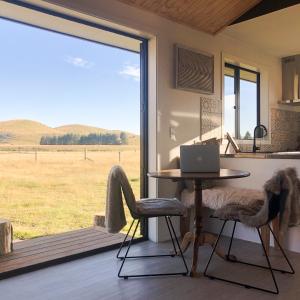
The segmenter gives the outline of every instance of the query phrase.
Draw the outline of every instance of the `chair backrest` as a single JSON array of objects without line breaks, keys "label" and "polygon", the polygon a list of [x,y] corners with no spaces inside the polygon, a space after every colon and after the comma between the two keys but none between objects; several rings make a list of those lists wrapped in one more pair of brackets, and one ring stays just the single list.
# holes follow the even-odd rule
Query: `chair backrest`
[{"label": "chair backrest", "polygon": [[136,218],[137,216],[136,202],[135,197],[128,179],[122,167],[118,165],[112,167],[111,171],[109,176],[113,176],[119,183],[121,187],[124,198],[127,205],[132,216],[132,217]]},{"label": "chair backrest", "polygon": [[280,192],[280,194],[274,194],[270,192],[267,193],[269,200],[270,198],[269,202],[268,207],[269,205],[268,219],[268,223],[274,219],[284,210],[287,197],[288,197],[289,191],[290,190],[285,189]]},{"label": "chair backrest", "polygon": [[[265,185],[265,190],[269,201],[268,206],[268,223],[274,219],[279,215],[280,217],[280,222],[281,224],[284,218],[289,219],[293,217],[293,213],[297,213],[291,211],[293,206],[299,199],[299,193],[298,186],[299,182],[295,168],[286,168],[288,169],[278,171],[275,176],[268,181]],[[289,223],[289,220],[286,220],[286,223]]]}]

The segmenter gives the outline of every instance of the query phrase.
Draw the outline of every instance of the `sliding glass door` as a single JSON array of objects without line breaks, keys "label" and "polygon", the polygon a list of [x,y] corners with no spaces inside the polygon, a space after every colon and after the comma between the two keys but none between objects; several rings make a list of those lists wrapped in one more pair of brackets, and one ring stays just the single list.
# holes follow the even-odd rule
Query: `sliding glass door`
[{"label": "sliding glass door", "polygon": [[[74,33],[62,33],[54,26],[46,29],[28,24],[21,23],[10,18],[0,18],[0,37],[2,41],[0,67],[0,96],[2,107],[0,114],[0,168],[5,171],[1,173],[0,188],[0,216],[12,220],[14,228],[14,239],[21,240],[75,230],[92,226],[94,215],[105,211],[106,183],[108,172],[113,165],[118,164],[122,166],[128,175],[136,197],[147,196],[147,46],[147,41],[136,37],[137,47],[133,46],[133,36],[122,35],[122,40],[128,38],[128,43],[122,47],[111,44],[106,40],[104,44],[89,37],[85,38],[81,33],[80,38]],[[97,30],[98,25],[79,21],[73,18],[71,22]],[[142,227],[142,235],[146,227]],[[63,21],[63,15],[58,14]],[[130,216],[127,209],[128,221]],[[43,14],[47,16],[47,10]]]}]

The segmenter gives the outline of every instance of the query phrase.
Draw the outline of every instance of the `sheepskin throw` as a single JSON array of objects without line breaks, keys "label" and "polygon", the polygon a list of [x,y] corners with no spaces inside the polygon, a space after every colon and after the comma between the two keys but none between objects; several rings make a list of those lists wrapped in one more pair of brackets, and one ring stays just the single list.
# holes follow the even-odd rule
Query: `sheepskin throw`
[{"label": "sheepskin throw", "polygon": [[[259,201],[264,202],[264,195],[263,191],[251,189],[239,188],[234,187],[230,186],[214,186],[216,187],[209,188],[202,191],[202,206],[209,208],[214,210],[219,209],[230,203],[237,203],[241,205],[251,205]],[[189,208],[194,207],[194,202],[195,194],[194,190],[190,192],[186,187],[181,193],[180,198],[185,207]]]},{"label": "sheepskin throw", "polygon": [[264,194],[265,200],[263,201],[259,200],[254,202],[249,203],[249,205],[244,205],[237,203],[230,203],[215,211],[214,215],[222,219],[240,220],[244,224],[251,227],[259,227],[265,225],[279,214],[280,222],[280,231],[281,233],[285,232],[288,226],[294,226],[300,224],[300,204],[299,200],[300,192],[300,182],[297,176],[296,170],[293,168],[286,168],[288,169],[278,171],[272,178],[265,183],[264,188]]}]

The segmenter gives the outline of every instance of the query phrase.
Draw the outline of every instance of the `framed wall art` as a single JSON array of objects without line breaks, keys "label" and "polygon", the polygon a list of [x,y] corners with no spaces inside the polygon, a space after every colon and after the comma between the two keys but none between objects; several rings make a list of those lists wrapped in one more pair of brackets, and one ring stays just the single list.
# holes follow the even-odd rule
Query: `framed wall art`
[{"label": "framed wall art", "polygon": [[175,85],[177,89],[180,89],[195,92],[207,94],[214,94],[214,56],[210,54],[199,51],[197,51],[183,47],[184,46],[175,45],[175,58],[176,64]]}]

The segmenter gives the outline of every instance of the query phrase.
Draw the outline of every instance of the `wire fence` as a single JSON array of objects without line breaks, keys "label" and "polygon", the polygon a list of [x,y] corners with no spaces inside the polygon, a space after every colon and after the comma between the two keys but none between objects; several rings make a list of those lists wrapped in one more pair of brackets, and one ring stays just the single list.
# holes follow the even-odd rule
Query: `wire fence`
[{"label": "wire fence", "polygon": [[36,149],[37,150],[29,149],[23,149],[3,150],[0,149],[0,159],[17,159],[30,160],[34,162],[49,160],[50,156],[53,159],[57,158],[58,159],[64,158],[65,159],[69,158],[73,160],[96,161],[101,158],[106,158],[115,162],[120,163],[125,160],[130,156],[134,155],[139,155],[139,148],[137,147],[135,148],[123,149],[119,150],[114,148],[110,149],[106,148],[107,149],[98,150],[86,148],[78,149],[65,149],[67,150],[59,149],[44,150]]},{"label": "wire fence", "polygon": [[119,163],[125,170],[137,199],[140,195],[140,152],[138,147],[102,147],[97,149],[93,147],[73,147],[67,149],[61,147],[42,149],[25,148],[4,149],[0,148],[0,215],[14,222],[15,237],[22,239],[68,231],[92,226],[94,215],[105,210],[107,176],[112,166]]}]

